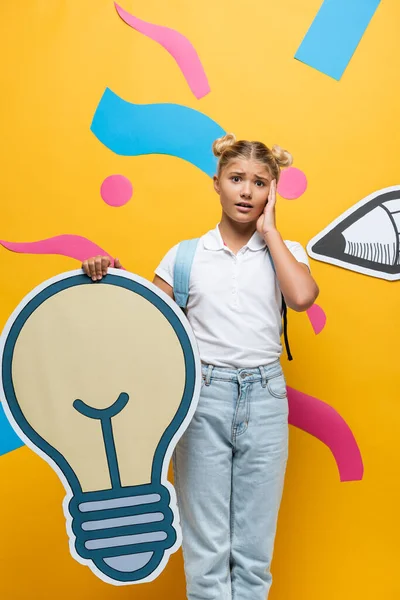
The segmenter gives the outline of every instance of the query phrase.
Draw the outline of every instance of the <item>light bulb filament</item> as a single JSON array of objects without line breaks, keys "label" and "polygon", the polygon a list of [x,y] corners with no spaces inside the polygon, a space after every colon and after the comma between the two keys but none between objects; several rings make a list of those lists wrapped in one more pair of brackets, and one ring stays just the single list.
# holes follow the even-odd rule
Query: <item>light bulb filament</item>
[{"label": "light bulb filament", "polygon": [[119,396],[117,400],[110,406],[102,409],[91,407],[81,400],[77,398],[73,403],[73,407],[81,414],[89,418],[100,420],[101,424],[104,445],[106,452],[108,466],[111,482],[113,488],[121,488],[121,482],[116,451],[112,426],[112,418],[120,413],[125,407],[129,400],[129,395],[123,392]]}]

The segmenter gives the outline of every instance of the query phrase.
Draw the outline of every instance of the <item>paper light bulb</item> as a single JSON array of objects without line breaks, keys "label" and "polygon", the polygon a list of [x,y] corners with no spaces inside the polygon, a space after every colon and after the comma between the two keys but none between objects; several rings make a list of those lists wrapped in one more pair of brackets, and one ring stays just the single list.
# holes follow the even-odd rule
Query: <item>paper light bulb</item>
[{"label": "paper light bulb", "polygon": [[79,271],[67,273],[46,282],[30,294],[11,316],[2,336],[2,382],[7,414],[14,427],[27,444],[47,460],[59,474],[68,492],[64,505],[72,555],[79,561],[89,565],[98,576],[113,583],[130,583],[152,580],[162,571],[171,553],[179,547],[181,540],[173,486],[167,481],[168,464],[174,447],[190,421],[198,399],[200,364],[193,334],[181,310],[160,290],[142,278],[112,269],[101,282],[94,283]]}]

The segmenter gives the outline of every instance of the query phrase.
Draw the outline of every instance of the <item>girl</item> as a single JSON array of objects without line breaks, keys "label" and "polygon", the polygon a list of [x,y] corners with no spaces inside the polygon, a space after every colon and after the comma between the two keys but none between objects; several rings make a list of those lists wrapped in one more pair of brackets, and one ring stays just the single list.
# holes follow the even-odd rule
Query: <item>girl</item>
[{"label": "girl", "polygon": [[[222,206],[222,216],[219,225],[200,239],[191,270],[187,316],[198,342],[203,375],[201,396],[195,416],[177,446],[174,457],[175,484],[181,520],[188,600],[266,600],[272,581],[270,569],[278,514],[281,499],[288,452],[288,409],[285,381],[280,363],[281,303],[282,293],[288,306],[297,311],[307,310],[317,298],[318,288],[309,271],[307,256],[300,244],[282,240],[275,221],[276,187],[282,167],[292,164],[292,156],[277,146],[270,149],[260,142],[237,141],[231,133],[213,142],[213,152],[219,159],[214,185]],[[154,283],[173,299],[173,274],[177,245],[166,254],[156,270]],[[106,275],[110,259],[100,256],[83,262],[84,272],[95,281]],[[121,267],[117,258],[114,266]]]}]

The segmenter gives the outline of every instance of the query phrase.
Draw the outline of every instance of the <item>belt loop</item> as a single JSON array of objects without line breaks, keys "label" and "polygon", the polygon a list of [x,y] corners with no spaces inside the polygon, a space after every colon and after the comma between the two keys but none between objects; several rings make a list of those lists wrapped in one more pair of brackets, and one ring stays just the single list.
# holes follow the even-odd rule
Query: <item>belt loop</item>
[{"label": "belt loop", "polygon": [[267,384],[267,377],[265,368],[262,366],[260,366],[259,369],[260,370],[262,387],[265,388]]},{"label": "belt loop", "polygon": [[211,382],[211,377],[213,369],[213,365],[209,364],[207,370],[206,378],[205,379],[205,385],[209,386]]}]

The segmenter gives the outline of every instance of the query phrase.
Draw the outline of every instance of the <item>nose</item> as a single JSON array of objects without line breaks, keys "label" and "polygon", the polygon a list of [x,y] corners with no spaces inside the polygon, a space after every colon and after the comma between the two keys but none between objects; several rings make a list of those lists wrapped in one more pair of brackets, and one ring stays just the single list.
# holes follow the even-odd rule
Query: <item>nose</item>
[{"label": "nose", "polygon": [[251,191],[250,182],[244,182],[240,194],[241,198],[249,200],[252,196]]}]

